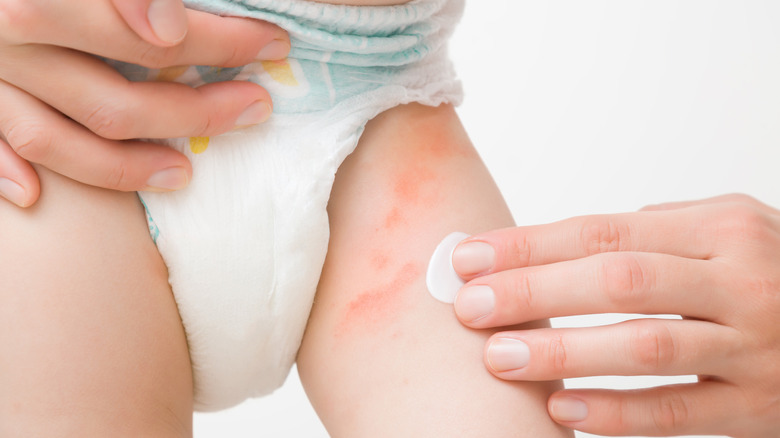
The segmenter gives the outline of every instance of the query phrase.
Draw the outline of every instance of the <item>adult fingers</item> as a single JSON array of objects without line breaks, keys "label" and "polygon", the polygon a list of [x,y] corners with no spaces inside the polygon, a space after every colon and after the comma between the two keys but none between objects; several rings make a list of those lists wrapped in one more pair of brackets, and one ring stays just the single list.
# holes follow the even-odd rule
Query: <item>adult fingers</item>
[{"label": "adult fingers", "polygon": [[745,408],[749,403],[739,389],[727,383],[715,381],[706,381],[693,384],[663,386],[648,389],[625,391],[601,390],[565,390],[553,394],[548,401],[548,411],[555,421],[567,427],[593,434],[613,436],[663,436],[701,434],[734,435],[733,425],[735,419],[740,419],[746,412]]},{"label": "adult fingers", "polygon": [[501,379],[514,380],[541,381],[600,375],[682,375],[692,374],[720,375],[731,366],[741,340],[739,332],[731,328],[707,322],[691,320],[643,319],[599,327],[548,329],[502,332],[492,335],[485,348],[485,364],[492,373]]},{"label": "adult fingers", "polygon": [[38,198],[40,191],[40,186],[37,175],[31,165],[25,160],[18,156],[4,140],[0,138],[0,195],[6,199],[21,207],[26,207],[33,204]]},{"label": "adult fingers", "polygon": [[[148,138],[161,138],[217,135],[239,126],[264,122],[271,114],[271,100],[266,90],[250,82],[236,81],[216,83],[194,88],[181,84],[166,82],[129,82],[106,64],[88,55],[57,47],[36,45],[15,48],[9,51],[15,53],[16,71],[8,75],[11,82],[85,126],[100,136],[111,139]],[[6,104],[5,113],[14,107],[9,100],[2,100]],[[25,99],[18,92],[8,99]]]},{"label": "adult fingers", "polygon": [[[182,42],[173,47],[163,48],[152,46],[132,40],[127,41],[126,46],[116,46],[112,44],[101,45],[98,52],[89,52],[110,58],[154,68],[182,65],[205,65],[227,67],[242,66],[258,60],[276,60],[286,58],[291,47],[287,33],[277,26],[270,23],[245,18],[223,17],[199,11],[188,10],[187,15],[190,29]],[[79,41],[83,51],[96,45],[87,41]],[[128,50],[119,52],[117,47],[124,47]]]},{"label": "adult fingers", "polygon": [[187,18],[184,6],[181,0],[112,0],[113,5],[133,31],[146,41],[157,46],[168,46],[177,44],[183,40],[187,31]]},{"label": "adult fingers", "polygon": [[736,193],[731,194],[727,194],[699,200],[671,202],[645,206],[639,211],[654,211],[673,210],[712,204],[733,203],[745,204],[762,210],[768,213],[776,213],[776,210],[748,195]]},{"label": "adult fingers", "polygon": [[585,257],[599,253],[625,251],[657,252],[692,258],[707,258],[715,249],[716,242],[695,231],[700,229],[708,217],[699,211],[672,210],[674,211],[645,212],[577,217],[550,224],[502,229],[483,233],[466,239],[457,246],[452,257],[453,266],[461,277],[468,278],[514,268],[545,264]]},{"label": "adult fingers", "polygon": [[210,65],[228,67],[244,65],[256,60],[279,59],[285,57],[289,49],[289,39],[284,31],[277,26],[261,21],[240,18],[222,17],[198,11],[186,10],[189,31],[181,42],[171,47],[160,47],[143,40],[129,27],[111,3],[107,1],[73,0],[65,2],[14,1],[0,13],[0,27],[3,31],[0,40],[5,40],[6,46],[21,45],[33,43],[66,47],[87,53],[153,68],[181,65]]},{"label": "adult fingers", "polygon": [[569,261],[504,271],[478,278],[468,283],[459,291],[454,304],[455,313],[462,323],[473,328],[497,327],[555,317],[585,314],[612,313],[677,314],[715,321],[728,314],[731,304],[723,285],[727,274],[710,262],[656,253],[619,252],[601,254]]},{"label": "adult fingers", "polygon": [[[182,188],[187,185],[191,176],[191,166],[186,157],[170,148],[160,145],[136,141],[119,142],[105,139],[94,134],[79,124],[63,116],[51,108],[22,91],[0,81],[0,99],[5,105],[0,110],[0,129],[8,143],[20,157],[45,166],[57,172],[86,184],[123,191],[146,190],[173,190]],[[30,184],[23,186],[33,202],[37,195],[37,180],[31,183],[31,176],[23,169],[22,180],[16,180],[20,184]]]}]

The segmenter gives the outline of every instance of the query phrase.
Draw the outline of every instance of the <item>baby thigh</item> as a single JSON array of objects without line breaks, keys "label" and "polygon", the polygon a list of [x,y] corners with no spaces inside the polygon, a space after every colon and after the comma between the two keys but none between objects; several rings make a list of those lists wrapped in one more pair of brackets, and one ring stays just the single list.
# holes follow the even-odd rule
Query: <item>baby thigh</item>
[{"label": "baby thigh", "polygon": [[485,370],[482,358],[484,342],[492,332],[469,330],[457,322],[451,306],[436,301],[426,291],[425,276],[428,260],[438,243],[452,231],[472,233],[513,225],[512,218],[490,176],[469,141],[452,107],[431,108],[413,104],[392,109],[369,122],[357,149],[339,169],[328,208],[331,227],[331,241],[313,309],[298,359],[298,366],[305,389],[330,434],[337,437],[386,436],[438,436],[511,437],[569,436],[550,421],[546,411],[546,399],[561,383],[510,383],[497,380]]},{"label": "baby thigh", "polygon": [[174,437],[191,435],[192,396],[191,368],[183,329],[167,280],[167,271],[149,236],[142,207],[134,193],[119,193],[88,187],[38,168],[42,183],[42,196],[35,206],[25,210],[0,202],[0,371],[0,436],[5,437],[120,437],[129,436]]}]

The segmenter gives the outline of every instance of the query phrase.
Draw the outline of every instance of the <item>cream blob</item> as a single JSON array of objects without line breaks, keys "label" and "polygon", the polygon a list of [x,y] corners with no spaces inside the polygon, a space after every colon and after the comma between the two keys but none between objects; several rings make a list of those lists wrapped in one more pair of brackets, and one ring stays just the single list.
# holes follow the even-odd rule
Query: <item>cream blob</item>
[{"label": "cream blob", "polygon": [[452,255],[455,248],[459,243],[470,235],[460,232],[454,232],[443,239],[441,243],[436,248],[429,262],[426,278],[426,282],[429,293],[436,299],[445,303],[453,303],[458,291],[465,283],[457,274],[452,265]]}]

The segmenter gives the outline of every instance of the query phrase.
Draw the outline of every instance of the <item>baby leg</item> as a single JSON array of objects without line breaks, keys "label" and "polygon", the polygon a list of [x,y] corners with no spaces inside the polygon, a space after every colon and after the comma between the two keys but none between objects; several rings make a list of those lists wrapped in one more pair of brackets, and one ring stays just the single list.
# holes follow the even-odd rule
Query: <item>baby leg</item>
[{"label": "baby leg", "polygon": [[40,168],[43,195],[35,206],[25,210],[0,202],[0,424],[0,437],[183,437],[191,435],[192,396],[191,368],[183,329],[167,280],[167,271],[148,234],[142,208],[135,193],[119,193],[88,187]]},{"label": "baby leg", "polygon": [[497,380],[485,370],[482,359],[483,344],[491,332],[466,329],[457,322],[451,306],[436,301],[426,292],[425,273],[429,257],[440,240],[454,230],[470,233],[514,225],[510,214],[450,105],[433,108],[413,104],[392,109],[369,122],[357,149],[339,168],[328,209],[331,227],[330,246],[313,309],[298,359],[298,368],[309,397],[332,437],[399,436],[549,437],[570,435],[552,423],[546,412],[547,395],[560,387],[559,383],[510,383]]}]

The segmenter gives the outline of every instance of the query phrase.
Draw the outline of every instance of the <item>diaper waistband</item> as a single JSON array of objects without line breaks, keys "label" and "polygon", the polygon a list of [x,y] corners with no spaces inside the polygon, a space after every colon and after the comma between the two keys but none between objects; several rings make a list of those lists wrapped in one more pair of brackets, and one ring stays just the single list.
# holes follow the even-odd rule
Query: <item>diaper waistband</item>
[{"label": "diaper waistband", "polygon": [[320,61],[324,52],[329,54],[328,63],[360,66],[396,66],[408,64],[418,61],[448,37],[463,11],[463,0],[415,0],[405,4],[392,6],[355,6],[327,4],[303,0],[243,0],[239,1],[223,0],[187,0],[186,4],[190,7],[218,14],[261,19],[278,25],[289,32],[292,44],[291,58]]},{"label": "diaper waistband", "polygon": [[327,4],[303,0],[187,0],[186,6],[216,14],[261,19],[278,25],[289,32],[292,46],[288,60],[257,62],[243,67],[227,68],[200,66],[155,70],[115,61],[107,61],[129,79],[135,81],[172,80],[195,87],[208,83],[235,80],[252,81],[268,89],[274,103],[274,114],[299,114],[331,110],[343,102],[383,87],[398,86],[410,89],[418,89],[437,83],[457,82],[447,55],[446,44],[463,11],[464,0],[414,0],[406,4],[393,6],[351,6]]}]

